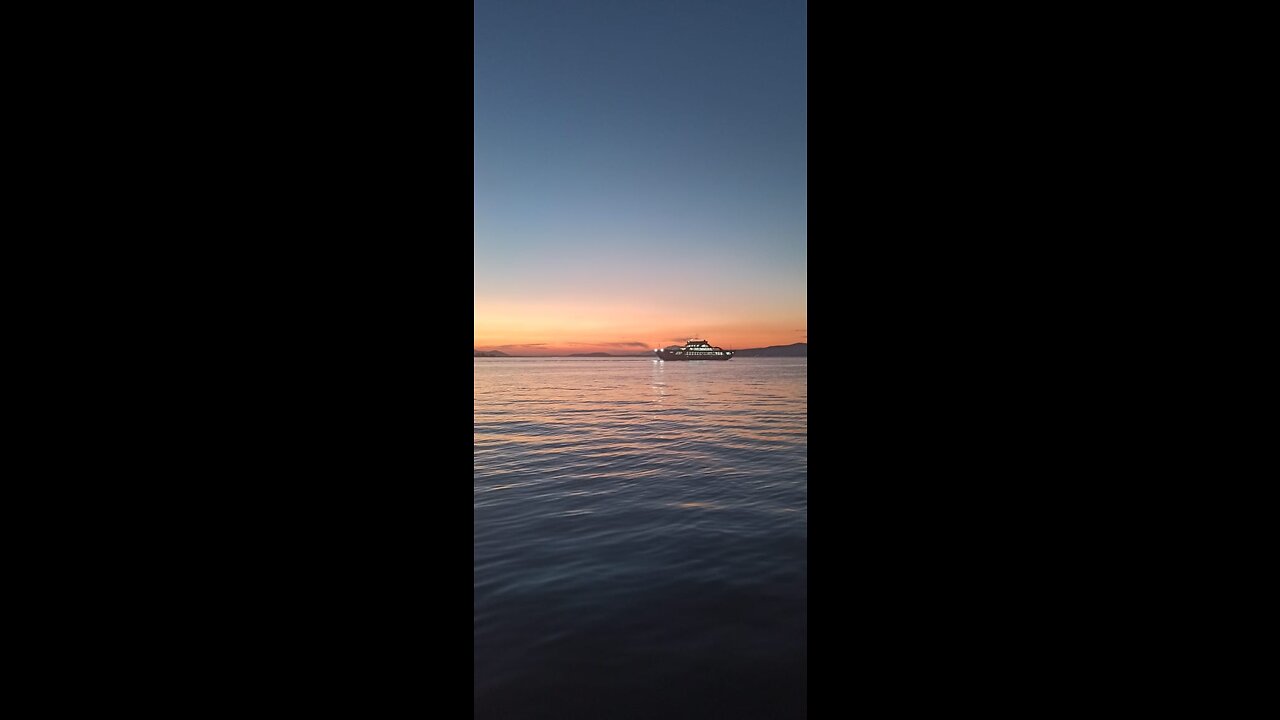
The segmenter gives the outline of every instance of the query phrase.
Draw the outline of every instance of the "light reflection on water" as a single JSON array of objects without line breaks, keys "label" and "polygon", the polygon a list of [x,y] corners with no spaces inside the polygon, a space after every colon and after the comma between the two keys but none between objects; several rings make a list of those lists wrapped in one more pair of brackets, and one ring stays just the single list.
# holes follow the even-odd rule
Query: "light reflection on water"
[{"label": "light reflection on water", "polygon": [[647,358],[525,358],[474,360],[474,684],[476,717],[803,717],[805,652],[807,360],[803,358],[738,358],[725,362],[661,362]]}]

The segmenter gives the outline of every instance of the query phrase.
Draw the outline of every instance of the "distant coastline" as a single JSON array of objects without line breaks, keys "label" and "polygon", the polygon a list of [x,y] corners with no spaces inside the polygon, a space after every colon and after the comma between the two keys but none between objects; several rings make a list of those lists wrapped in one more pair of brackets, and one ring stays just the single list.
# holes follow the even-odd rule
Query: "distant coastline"
[{"label": "distant coastline", "polygon": [[[790,345],[772,346],[761,348],[750,348],[735,351],[735,357],[807,357],[807,343],[795,343]],[[473,349],[474,358],[513,357],[589,357],[593,358],[606,357],[651,357],[653,353],[623,354],[614,354],[603,352],[577,353],[566,355],[547,355],[527,356],[511,355],[498,350],[482,351]]]},{"label": "distant coastline", "polygon": [[735,351],[735,357],[807,357],[807,343],[793,343],[795,344],[780,346],[771,346],[763,348],[754,348]]}]

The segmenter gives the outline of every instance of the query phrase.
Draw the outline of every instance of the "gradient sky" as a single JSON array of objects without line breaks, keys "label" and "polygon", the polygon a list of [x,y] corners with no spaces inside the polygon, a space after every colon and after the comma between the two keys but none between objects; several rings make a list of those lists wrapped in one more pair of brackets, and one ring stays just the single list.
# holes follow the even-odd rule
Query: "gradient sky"
[{"label": "gradient sky", "polygon": [[728,349],[807,341],[806,282],[806,104],[806,3],[802,0],[635,0],[474,0],[474,347],[528,355],[591,351],[637,352],[697,336]]}]

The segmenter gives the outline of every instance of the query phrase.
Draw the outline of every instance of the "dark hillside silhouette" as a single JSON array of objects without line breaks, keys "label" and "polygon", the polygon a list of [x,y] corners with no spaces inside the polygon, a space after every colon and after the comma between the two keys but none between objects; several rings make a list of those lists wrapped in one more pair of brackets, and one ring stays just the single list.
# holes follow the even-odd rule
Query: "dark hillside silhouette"
[{"label": "dark hillside silhouette", "polygon": [[771,346],[763,348],[757,348],[737,350],[735,354],[736,357],[807,357],[807,343],[794,343],[794,344],[782,346]]}]

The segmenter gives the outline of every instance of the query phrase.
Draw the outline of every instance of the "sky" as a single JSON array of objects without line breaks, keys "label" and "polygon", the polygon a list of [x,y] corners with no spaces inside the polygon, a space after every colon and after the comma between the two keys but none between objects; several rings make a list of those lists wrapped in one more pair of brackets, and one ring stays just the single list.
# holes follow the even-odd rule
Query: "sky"
[{"label": "sky", "polygon": [[730,350],[807,341],[807,156],[806,3],[802,0],[474,0],[474,348],[526,355],[590,352],[636,353],[698,337]]}]

